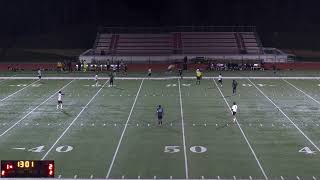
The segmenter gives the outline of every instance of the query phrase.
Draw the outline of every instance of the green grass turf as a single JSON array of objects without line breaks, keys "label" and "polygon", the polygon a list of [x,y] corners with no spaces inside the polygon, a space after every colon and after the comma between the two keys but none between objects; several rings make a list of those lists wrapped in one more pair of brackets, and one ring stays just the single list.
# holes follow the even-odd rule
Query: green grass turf
[{"label": "green grass turf", "polygon": [[[307,140],[306,135],[316,146],[320,147],[319,104],[283,80],[250,80],[267,96],[304,132],[305,136],[300,133],[287,118],[246,79],[238,80],[238,95],[232,95],[231,80],[224,80],[221,95],[213,80],[203,80],[200,85],[196,85],[194,80],[180,80],[181,92],[178,80],[147,80],[115,80],[116,87],[92,87],[93,80],[75,80],[63,89],[64,94],[64,111],[56,110],[57,98],[55,94],[59,89],[68,84],[71,80],[44,80],[34,83],[41,85],[29,86],[0,103],[0,134],[4,133],[0,138],[0,159],[54,159],[56,167],[56,177],[69,178],[91,178],[105,178],[114,156],[114,161],[109,178],[154,178],[186,178],[186,161],[189,178],[219,178],[233,179],[233,176],[244,179],[254,178],[259,180],[264,178],[255,158],[238,126],[232,123],[232,117],[224,99],[231,105],[235,100],[240,108],[237,117],[241,127],[267,176],[271,179],[280,179],[280,175],[287,179],[296,179],[296,175],[303,179],[312,179],[313,176],[320,178],[319,151]],[[319,80],[287,80],[292,84],[320,102]],[[6,97],[30,84],[34,80],[7,80],[0,83],[0,100]],[[165,109],[164,123],[161,127],[157,125],[155,109],[160,103]],[[173,153],[165,152],[165,146],[177,146],[179,152]],[[298,151],[304,147],[309,147],[315,154],[306,154]],[[183,115],[186,155],[184,153],[182,119],[181,112]],[[200,146],[206,149],[203,153],[193,153],[195,145],[200,152]],[[118,151],[116,151],[122,132],[123,136]],[[68,150],[68,146],[74,148],[67,152],[57,152]],[[26,148],[26,150],[17,150],[11,148]],[[15,123],[23,118],[19,124]],[[180,91],[182,105],[180,103]]]}]

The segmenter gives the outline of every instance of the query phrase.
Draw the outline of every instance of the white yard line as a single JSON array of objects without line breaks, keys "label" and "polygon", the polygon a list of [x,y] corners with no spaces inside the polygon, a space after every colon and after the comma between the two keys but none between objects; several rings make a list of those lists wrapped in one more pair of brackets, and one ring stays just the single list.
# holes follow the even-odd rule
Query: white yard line
[{"label": "white yard line", "polygon": [[[262,173],[266,180],[268,180],[268,178],[258,158],[256,155],[256,154],[251,145],[245,134],[240,125],[237,118],[236,119],[236,123],[238,126],[245,140],[253,155]],[[232,111],[230,106],[227,101],[225,97],[215,80],[213,80],[220,93],[228,107],[231,114],[232,114]]]},{"label": "white yard line", "polygon": [[[2,137],[4,135],[18,124],[28,116],[32,113],[38,108],[45,103],[55,95],[59,92],[57,91],[44,101],[37,106],[24,116],[18,121],[12,125],[12,126],[2,133],[1,132],[0,137]],[[75,80],[73,80],[71,81],[60,89],[61,90],[63,89],[73,82]]]},{"label": "white yard line", "polygon": [[107,80],[104,84],[96,93],[89,101],[82,109],[74,119],[64,131],[58,138],[50,148],[41,159],[42,160],[44,160],[46,157],[51,151],[54,147],[65,134],[70,128],[79,117],[84,111],[87,107],[94,99],[105,86],[108,82]]},{"label": "white yard line", "polygon": [[18,93],[27,88],[35,83],[39,81],[38,79],[37,81],[35,81],[23,88],[18,90],[19,91],[17,91],[2,99],[0,101],[1,102],[11,97],[12,96],[13,96]]},{"label": "white yard line", "polygon": [[253,83],[249,78],[248,81],[250,81],[251,84],[256,87],[257,90],[267,99],[283,114],[294,126],[311,144],[320,152],[320,148],[304,133],[289,117],[283,112],[281,108],[274,103],[262,90],[255,85],[255,83]]},{"label": "white yard line", "polygon": [[[233,76],[235,77],[229,76],[230,77],[226,76],[228,77],[223,77],[223,79],[270,79],[300,79],[315,80],[319,80],[320,78],[320,77],[293,77],[295,76],[287,77],[262,77],[264,76],[257,77],[251,76],[253,77],[245,77]],[[93,77],[44,77],[41,79],[46,80],[70,80],[74,79],[79,80],[92,80],[95,78]],[[152,80],[166,80],[175,79],[179,79],[182,77],[176,76],[169,76],[167,77],[152,77],[147,79]],[[0,77],[0,79],[13,79],[11,80],[23,79],[27,80],[27,79],[31,80],[34,79],[34,80],[39,78],[36,77]],[[142,80],[146,78],[142,77],[117,77],[114,79],[125,80]],[[210,76],[206,76],[208,77],[203,77],[203,79],[210,79],[208,80],[218,79],[218,77]],[[193,76],[185,76],[184,79],[195,79],[195,77]],[[110,78],[108,77],[99,77],[99,80],[107,80]]]},{"label": "white yard line", "polygon": [[141,82],[135,98],[133,103],[129,114],[124,128],[121,135],[119,140],[118,143],[116,150],[114,154],[110,165],[107,173],[106,178],[109,179],[110,174],[117,155],[121,144],[129,122],[134,108],[142,87],[144,80],[143,78]]},{"label": "white yard line", "polygon": [[282,80],[284,81],[293,87],[297,90],[303,93],[303,94],[311,99],[320,105],[320,102],[312,97],[308,94],[306,93],[302,90],[296,87],[296,86],[284,79]]},{"label": "white yard line", "polygon": [[188,179],[189,178],[188,165],[188,161],[186,151],[187,151],[186,148],[185,131],[184,126],[184,122],[183,107],[181,94],[180,79],[178,79],[179,88],[179,92],[180,106],[181,119],[182,133],[184,152],[185,169],[185,175],[186,177],[184,178]]}]

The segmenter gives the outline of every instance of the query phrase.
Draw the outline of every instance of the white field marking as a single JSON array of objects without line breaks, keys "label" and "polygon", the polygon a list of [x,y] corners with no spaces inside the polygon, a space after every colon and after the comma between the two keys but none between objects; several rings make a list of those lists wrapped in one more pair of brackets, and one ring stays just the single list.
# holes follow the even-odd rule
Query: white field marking
[{"label": "white field marking", "polygon": [[[2,137],[4,135],[18,124],[28,116],[32,113],[38,108],[45,103],[59,92],[57,91],[48,98],[33,109],[19,120],[6,130],[2,133],[1,132],[0,137]],[[73,80],[71,81],[60,89],[61,90],[63,89],[73,82],[75,80]],[[25,123],[25,125],[28,125],[28,123]]]},{"label": "white field marking", "polygon": [[184,154],[185,170],[185,178],[187,179],[189,178],[188,165],[188,161],[186,151],[187,151],[186,148],[185,132],[184,125],[185,127],[184,123],[183,106],[181,94],[181,90],[180,79],[178,79],[179,96],[180,104],[181,121],[182,131],[182,136],[183,134],[182,138],[183,142]]},{"label": "white field marking", "polygon": [[306,93],[302,90],[296,87],[296,86],[284,79],[282,80],[284,81],[293,87],[297,90],[303,93],[303,94],[311,99],[320,105],[320,102],[312,97],[308,94]]},{"label": "white field marking", "polygon": [[[288,77],[261,77],[263,76],[257,77],[252,76],[250,77],[233,77],[229,76],[231,77],[224,77],[224,79],[270,79],[277,79],[275,80],[282,79],[298,79],[315,80],[319,80],[320,78],[320,77],[292,77],[294,76]],[[83,80],[94,79],[94,77],[90,78],[86,77],[45,77],[42,79],[47,80],[72,80],[74,79],[79,80]],[[36,80],[39,78],[35,77],[0,77],[0,79],[11,80],[21,79],[24,80]],[[157,77],[149,78],[147,79],[154,80],[169,80],[180,79],[180,77],[176,76],[171,76],[169,77]],[[119,80],[139,80],[146,79],[143,77],[117,77],[114,79]],[[217,77],[213,77],[207,76],[209,77],[203,77],[203,79],[213,80],[214,79],[218,79]],[[191,76],[187,77],[184,77],[184,79],[195,79],[195,77]],[[104,80],[109,80],[109,77],[102,77],[99,79]]]},{"label": "white field marking", "polygon": [[[244,132],[239,124],[237,117],[235,120],[242,134],[254,157],[262,173],[266,180],[268,180],[268,178],[259,160],[256,155],[256,154],[247,138]],[[232,114],[232,111],[230,106],[227,101],[225,97],[215,80],[213,80],[220,93],[228,107],[231,114]]]},{"label": "white field marking", "polygon": [[248,79],[257,89],[258,90],[259,90],[262,95],[266,97],[265,98],[269,100],[281,113],[292,123],[295,127],[309,142],[320,152],[320,148],[304,133],[289,117],[283,112],[281,108],[274,103],[263,91],[259,88],[249,79]]},{"label": "white field marking", "polygon": [[18,93],[27,88],[31,86],[35,83],[39,81],[38,79],[37,81],[35,81],[24,87],[15,92],[0,100],[0,102],[4,101],[12,96],[13,96]]},{"label": "white field marking", "polygon": [[133,103],[129,114],[125,125],[119,140],[116,150],[114,154],[110,165],[107,173],[107,179],[109,179],[110,174],[117,155],[123,138],[129,122],[135,105],[141,90],[144,80],[143,78],[141,82],[138,90]]},{"label": "white field marking", "polygon": [[54,147],[65,134],[70,128],[79,117],[86,108],[94,99],[99,93],[108,82],[107,80],[105,83],[96,93],[89,101],[85,106],[85,108],[82,108],[82,109],[74,119],[64,131],[55,142],[45,154],[41,159],[42,160],[44,160],[46,157],[51,151]]}]

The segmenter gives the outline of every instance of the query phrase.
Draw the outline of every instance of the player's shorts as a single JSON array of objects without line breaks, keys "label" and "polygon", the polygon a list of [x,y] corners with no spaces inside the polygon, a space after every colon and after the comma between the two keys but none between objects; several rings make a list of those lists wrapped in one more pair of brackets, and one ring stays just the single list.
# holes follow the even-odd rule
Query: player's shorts
[{"label": "player's shorts", "polygon": [[220,80],[218,80],[219,83],[223,83],[222,82],[221,78]]},{"label": "player's shorts", "polygon": [[41,79],[41,76],[38,76],[39,79]]},{"label": "player's shorts", "polygon": [[58,101],[58,104],[62,104],[62,101]]},{"label": "player's shorts", "polygon": [[158,120],[162,120],[163,116],[158,116]]},{"label": "player's shorts", "polygon": [[148,73],[148,76],[151,76],[151,73]]},{"label": "player's shorts", "polygon": [[231,113],[234,115],[236,115],[236,112],[234,111]]},{"label": "player's shorts", "polygon": [[199,76],[197,76],[197,80],[200,80],[202,78]]}]

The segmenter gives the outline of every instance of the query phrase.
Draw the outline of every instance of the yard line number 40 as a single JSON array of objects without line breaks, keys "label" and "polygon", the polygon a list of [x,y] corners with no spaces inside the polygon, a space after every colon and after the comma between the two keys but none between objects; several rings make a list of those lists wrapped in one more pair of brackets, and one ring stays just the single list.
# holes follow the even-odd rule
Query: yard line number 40
[{"label": "yard line number 40", "polygon": [[[180,152],[180,146],[165,146],[164,151],[166,153],[176,153]],[[196,153],[205,153],[207,150],[207,148],[202,146],[191,146],[190,149],[191,152]]]}]

